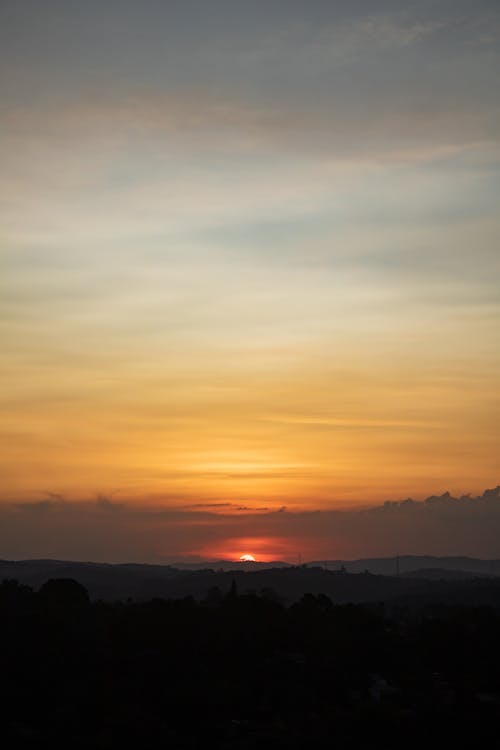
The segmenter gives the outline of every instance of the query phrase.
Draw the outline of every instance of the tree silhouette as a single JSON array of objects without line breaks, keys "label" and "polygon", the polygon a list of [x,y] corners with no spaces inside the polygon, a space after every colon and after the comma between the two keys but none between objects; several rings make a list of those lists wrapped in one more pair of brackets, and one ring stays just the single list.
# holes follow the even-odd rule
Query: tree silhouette
[{"label": "tree silhouette", "polygon": [[40,588],[39,595],[42,601],[49,606],[72,608],[85,606],[89,604],[89,595],[87,589],[81,584],[75,580],[70,578],[50,579]]}]

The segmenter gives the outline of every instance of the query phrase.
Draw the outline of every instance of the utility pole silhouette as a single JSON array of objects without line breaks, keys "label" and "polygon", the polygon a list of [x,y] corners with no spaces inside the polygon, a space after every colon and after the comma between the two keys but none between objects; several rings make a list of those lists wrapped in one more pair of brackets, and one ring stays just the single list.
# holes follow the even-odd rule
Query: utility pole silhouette
[{"label": "utility pole silhouette", "polygon": [[399,577],[400,573],[400,563],[399,552],[396,556],[396,576]]}]

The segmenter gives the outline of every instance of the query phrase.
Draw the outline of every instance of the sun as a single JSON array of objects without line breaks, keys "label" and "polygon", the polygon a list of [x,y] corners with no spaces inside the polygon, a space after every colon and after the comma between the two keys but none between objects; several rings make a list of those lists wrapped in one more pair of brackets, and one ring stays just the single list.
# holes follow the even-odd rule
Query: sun
[{"label": "sun", "polygon": [[256,562],[256,560],[254,556],[250,554],[244,554],[239,558],[241,562]]}]

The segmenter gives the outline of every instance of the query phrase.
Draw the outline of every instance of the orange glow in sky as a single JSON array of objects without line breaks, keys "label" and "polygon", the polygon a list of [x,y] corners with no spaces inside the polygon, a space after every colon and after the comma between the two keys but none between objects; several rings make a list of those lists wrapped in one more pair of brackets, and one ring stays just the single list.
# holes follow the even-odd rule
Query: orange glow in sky
[{"label": "orange glow in sky", "polygon": [[[194,551],[201,557],[206,559],[236,561],[244,561],[243,558],[249,556],[260,562],[267,562],[279,560],[297,560],[297,554],[293,540],[276,537],[256,537],[227,538],[222,545],[208,545]],[[243,550],[252,550],[251,553],[241,551]]]},{"label": "orange glow in sky", "polygon": [[[490,1],[480,0],[457,13],[408,2],[362,12],[355,3],[292,3],[283,15],[280,4],[245,4],[245,17],[214,1],[206,29],[188,4],[97,3],[90,0],[75,11],[70,3],[9,4],[0,52],[3,120],[0,148],[0,325],[2,364],[0,455],[0,505],[90,501],[101,496],[130,506],[179,512],[169,523],[189,526],[189,513],[219,514],[228,537],[186,539],[185,551],[238,559],[245,549],[265,560],[298,552],[274,527],[259,526],[258,514],[322,510],[369,506],[410,496],[418,499],[448,490],[458,496],[497,485],[500,449],[499,240],[499,147],[495,23]],[[250,515],[240,529],[235,518]]]}]

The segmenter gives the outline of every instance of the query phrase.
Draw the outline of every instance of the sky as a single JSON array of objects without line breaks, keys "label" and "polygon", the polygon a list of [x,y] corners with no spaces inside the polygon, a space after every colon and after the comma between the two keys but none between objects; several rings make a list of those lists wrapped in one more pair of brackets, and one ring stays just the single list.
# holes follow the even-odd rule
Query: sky
[{"label": "sky", "polygon": [[[0,13],[0,329],[2,360],[0,451],[0,513],[10,531],[3,541],[12,557],[53,556],[154,560],[174,555],[237,555],[237,551],[292,558],[298,549],[330,556],[394,551],[400,531],[386,519],[370,542],[351,518],[373,519],[376,509],[412,496],[425,509],[424,499],[450,491],[466,535],[451,537],[436,520],[436,537],[411,515],[404,552],[480,550],[490,528],[482,493],[490,487],[488,508],[498,500],[500,440],[499,66],[500,10],[497,0],[342,1],[106,0],[2,0]],[[468,495],[482,524],[475,537],[459,503]],[[111,551],[110,535],[116,532],[120,540]],[[89,525],[83,545],[77,531]]]}]

